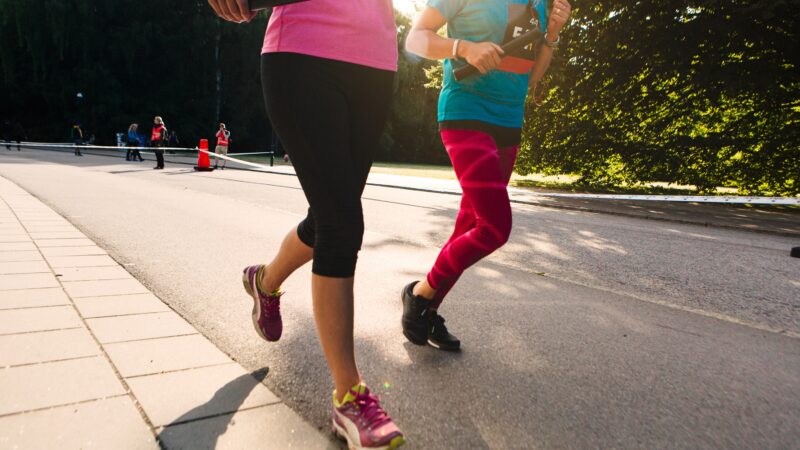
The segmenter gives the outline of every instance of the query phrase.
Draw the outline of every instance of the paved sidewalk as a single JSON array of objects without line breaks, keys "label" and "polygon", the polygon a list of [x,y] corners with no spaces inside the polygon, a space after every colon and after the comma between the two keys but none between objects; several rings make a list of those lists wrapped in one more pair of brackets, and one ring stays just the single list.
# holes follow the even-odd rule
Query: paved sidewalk
[{"label": "paved sidewalk", "polygon": [[223,448],[301,449],[330,448],[331,441],[292,411],[261,383],[267,370],[249,373],[217,348],[70,223],[34,197],[6,179],[0,178],[0,448],[119,449],[200,449]]}]

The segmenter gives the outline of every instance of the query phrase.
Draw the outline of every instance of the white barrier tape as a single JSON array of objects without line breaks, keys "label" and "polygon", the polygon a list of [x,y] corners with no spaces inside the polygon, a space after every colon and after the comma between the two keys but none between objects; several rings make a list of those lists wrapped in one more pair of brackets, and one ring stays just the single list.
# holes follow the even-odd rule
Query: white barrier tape
[{"label": "white barrier tape", "polygon": [[[26,142],[22,142],[20,145],[32,147],[43,147],[66,148],[72,149],[76,148],[85,149],[104,149],[121,151],[134,150],[134,149],[141,150],[152,150],[157,147],[129,147],[88,145],[84,144],[80,145],[65,143],[48,143]],[[179,151],[197,151],[197,149],[190,148],[168,147],[159,147],[160,150]]]},{"label": "white barrier tape", "polygon": [[[551,193],[531,192],[512,188],[508,190],[513,195],[531,197],[544,197],[582,199],[643,201],[736,204],[785,205],[800,205],[800,198],[777,197],[741,196],[697,196],[663,195],[636,195],[602,194]],[[115,150],[146,149],[144,153],[152,153],[153,147],[130,147],[78,145],[72,144],[23,142],[22,145],[32,146],[72,148],[78,147],[82,149],[111,149]],[[163,147],[159,150],[170,150],[201,151],[208,154],[254,168],[261,171],[274,172],[272,168],[268,166],[239,159],[201,149],[177,148]],[[389,187],[409,188],[414,186],[388,184],[384,183],[369,183],[367,184]],[[435,192],[441,190],[423,188],[423,190]]]},{"label": "white barrier tape", "polygon": [[[21,142],[21,145],[31,147],[48,147],[74,149],[76,148],[88,150],[96,149],[97,150],[110,150],[119,151],[140,150],[144,153],[153,154],[155,149],[166,151],[174,151],[195,152],[202,151],[211,155],[216,155],[223,158],[225,155],[218,155],[212,151],[195,148],[165,147],[130,147],[90,145],[80,145],[65,143],[52,143],[30,142]],[[239,156],[262,155],[269,155],[274,152],[251,152],[247,153],[231,153]]]},{"label": "white barrier tape", "polygon": [[522,194],[528,196],[537,196],[559,198],[584,199],[615,200],[670,202],[703,203],[742,204],[794,205],[800,205],[800,199],[796,198],[776,197],[738,196],[715,196],[643,195],[601,194],[549,193],[533,193],[525,191],[515,190],[517,194]]},{"label": "white barrier tape", "polygon": [[264,155],[270,155],[274,153],[275,152],[256,152],[240,153],[236,152],[238,153],[230,153],[237,156],[245,156]]}]

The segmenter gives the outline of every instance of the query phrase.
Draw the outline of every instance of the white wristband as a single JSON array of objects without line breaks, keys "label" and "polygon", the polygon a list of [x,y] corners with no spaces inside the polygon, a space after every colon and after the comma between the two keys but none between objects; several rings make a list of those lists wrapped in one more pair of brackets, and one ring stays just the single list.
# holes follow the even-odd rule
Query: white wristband
[{"label": "white wristband", "polygon": [[458,59],[458,55],[457,52],[460,39],[455,39],[453,44],[452,51],[452,59]]}]

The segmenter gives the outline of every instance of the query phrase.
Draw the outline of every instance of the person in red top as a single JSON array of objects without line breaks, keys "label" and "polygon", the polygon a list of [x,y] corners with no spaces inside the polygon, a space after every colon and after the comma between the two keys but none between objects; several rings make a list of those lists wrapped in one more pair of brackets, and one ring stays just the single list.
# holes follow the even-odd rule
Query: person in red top
[{"label": "person in red top", "polygon": [[167,130],[164,124],[163,119],[159,116],[155,116],[151,137],[151,146],[154,147],[154,151],[157,160],[157,164],[153,169],[164,169],[164,150],[159,149],[165,146],[167,137]]},{"label": "person in red top", "polygon": [[[224,123],[220,123],[218,132],[216,134],[217,142],[215,150],[215,161],[214,167],[217,168],[217,155],[221,154],[227,156],[228,152],[228,146],[230,138],[230,131],[226,130],[226,126]],[[224,170],[227,160],[224,158],[222,158],[223,163],[221,168]]]}]

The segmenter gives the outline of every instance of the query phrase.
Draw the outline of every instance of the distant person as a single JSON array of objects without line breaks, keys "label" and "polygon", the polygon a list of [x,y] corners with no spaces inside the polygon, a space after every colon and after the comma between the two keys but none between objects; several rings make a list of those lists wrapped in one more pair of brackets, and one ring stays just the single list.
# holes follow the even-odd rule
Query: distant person
[{"label": "distant person", "polygon": [[164,150],[161,149],[167,142],[168,133],[163,120],[160,116],[155,116],[151,136],[151,145],[154,149],[157,161],[157,165],[153,168],[156,170],[164,169]]},{"label": "distant person", "polygon": [[[223,155],[227,156],[228,152],[228,147],[230,139],[230,131],[226,130],[226,125],[220,122],[218,131],[216,134],[217,141],[215,149],[214,167],[217,168],[218,167],[217,160],[217,155]],[[222,160],[222,169],[224,170],[227,161],[225,158],[221,158]]]},{"label": "distant person", "polygon": [[77,156],[83,156],[81,152],[80,146],[84,144],[84,137],[80,122],[76,121],[73,125],[71,132],[71,139],[75,145],[74,150],[74,154]]},{"label": "distant person", "polygon": [[23,139],[27,140],[26,134],[20,122],[15,122],[11,128],[11,139],[17,143],[17,150],[21,152],[21,142]]},{"label": "distant person", "polygon": [[177,147],[180,143],[177,135],[175,131],[173,130],[169,132],[168,147]]},{"label": "distant person", "polygon": [[127,144],[129,148],[126,154],[126,160],[129,161],[144,161],[138,148],[142,144],[140,135],[138,133],[138,124],[134,123],[129,126],[127,137]]},{"label": "distant person", "polygon": [[5,143],[7,149],[11,151],[11,144],[10,146],[12,132],[12,128],[11,124],[9,120],[4,120],[2,126],[2,136]]}]

